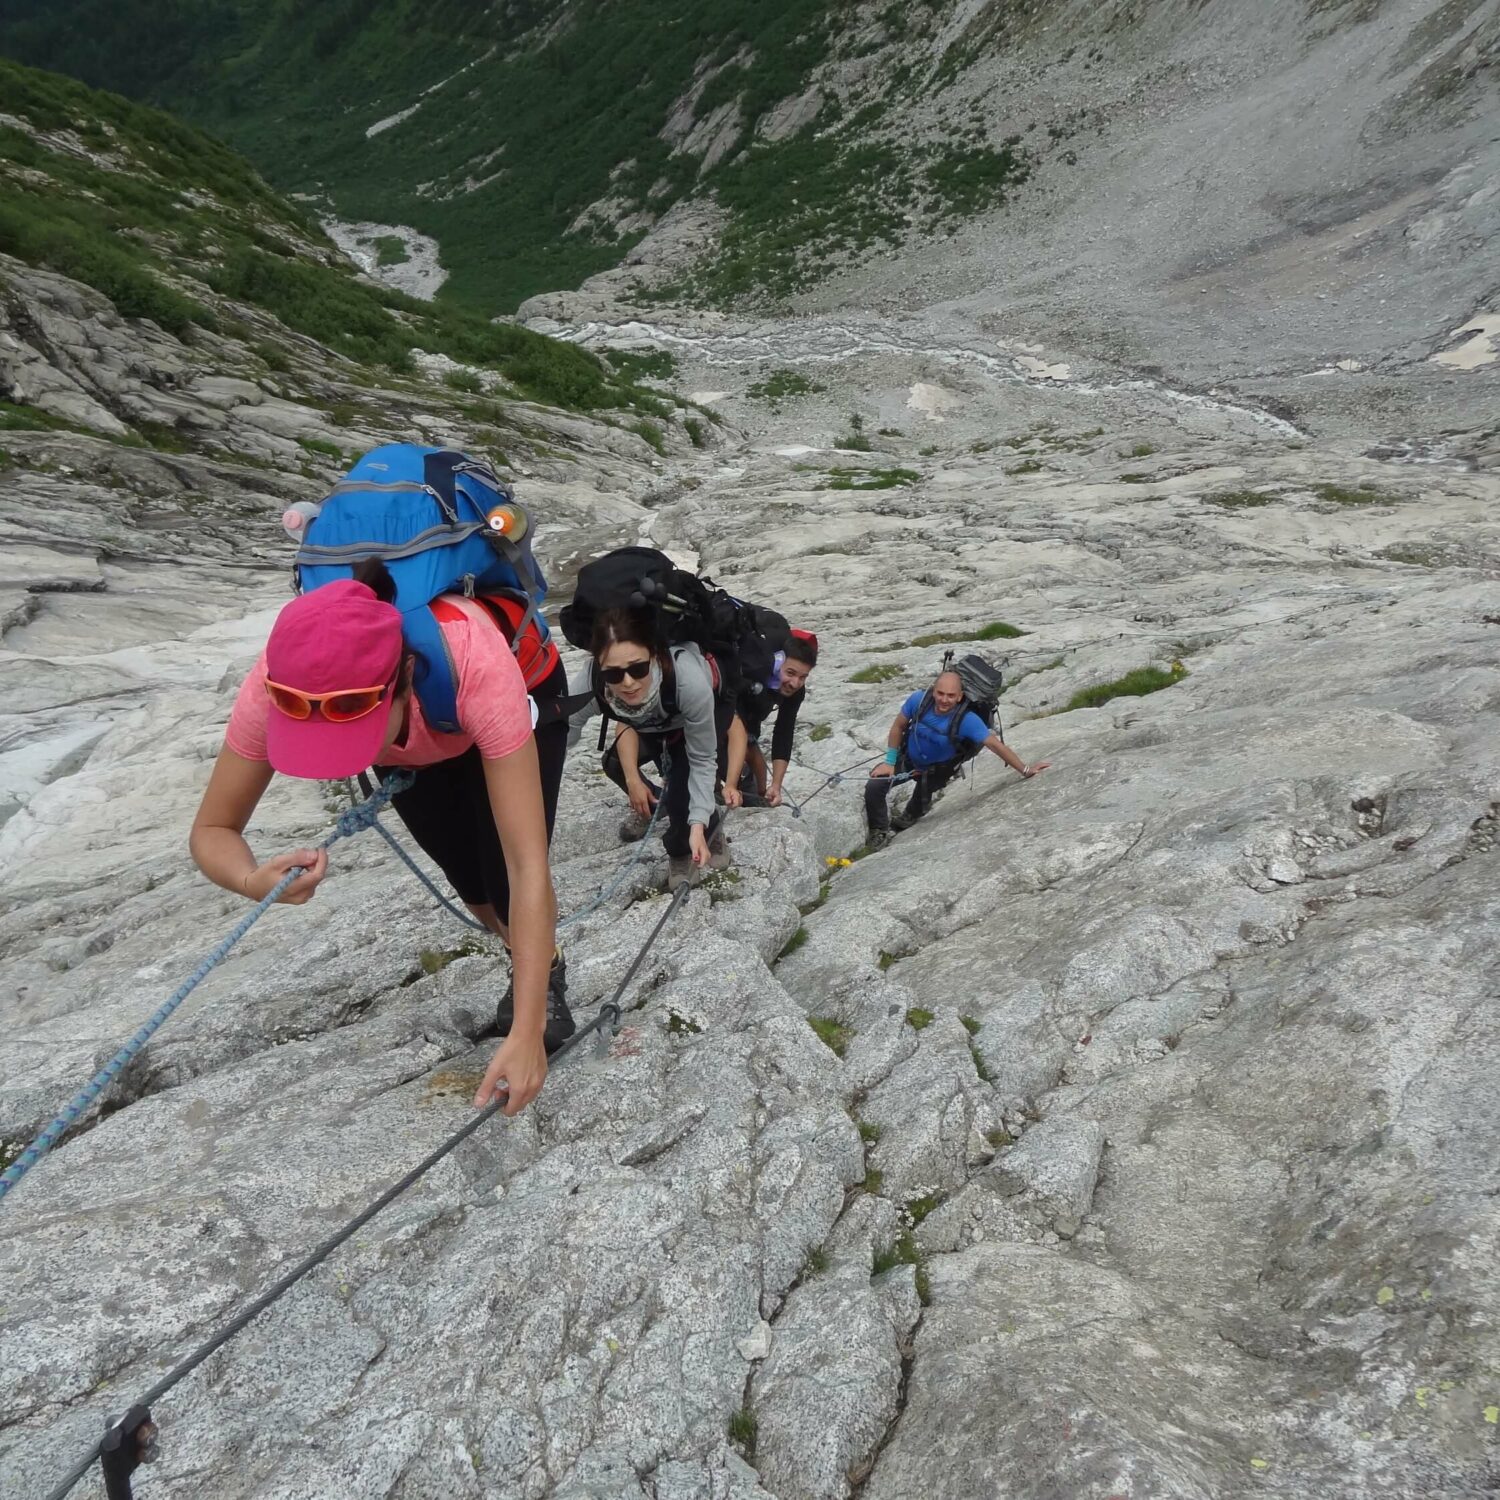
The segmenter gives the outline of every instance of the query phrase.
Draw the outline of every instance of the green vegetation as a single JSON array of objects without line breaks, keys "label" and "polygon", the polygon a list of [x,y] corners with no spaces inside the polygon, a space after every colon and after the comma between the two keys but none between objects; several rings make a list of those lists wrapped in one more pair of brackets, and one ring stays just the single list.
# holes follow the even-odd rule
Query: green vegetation
[{"label": "green vegetation", "polygon": [[830,1262],[830,1258],[827,1251],[819,1245],[808,1252],[801,1275],[805,1278],[827,1271]]},{"label": "green vegetation", "polygon": [[698,1023],[672,1009],[668,1015],[668,1032],[674,1035],[692,1035],[701,1034],[703,1028]]},{"label": "green vegetation", "polygon": [[1187,675],[1186,669],[1179,661],[1167,670],[1153,665],[1135,669],[1116,680],[1082,689],[1075,693],[1062,711],[1066,712],[1081,708],[1100,706],[1120,696],[1142,696],[1174,686]]},{"label": "green vegetation", "polygon": [[[870,491],[887,489],[915,484],[922,477],[915,471],[898,467],[884,469],[870,469],[834,468],[829,470],[829,482],[819,487],[828,490],[851,491]],[[852,443],[845,441],[840,443],[841,447],[853,447]],[[861,438],[867,449],[869,440]]]},{"label": "green vegetation", "polygon": [[790,956],[800,950],[808,940],[810,934],[805,925],[799,925],[795,932],[782,949],[778,957],[785,958]]},{"label": "green vegetation", "polygon": [[24,431],[57,430],[68,430],[73,425],[61,418],[37,408],[0,400],[0,430]]},{"label": "green vegetation", "polygon": [[833,731],[831,725],[824,723],[813,725],[808,739],[814,743],[820,742],[830,737]]},{"label": "green vegetation", "polygon": [[883,1189],[883,1173],[878,1169],[867,1167],[865,1175],[860,1184],[860,1190],[872,1196],[879,1196]]},{"label": "green vegetation", "polygon": [[1004,474],[1008,477],[1019,477],[1043,471],[1046,466],[1037,459],[1028,459],[1019,464],[1003,470]]},{"label": "green vegetation", "polygon": [[815,1016],[809,1018],[809,1024],[823,1042],[839,1057],[843,1057],[848,1043],[852,1039],[853,1031],[832,1017]]},{"label": "green vegetation", "polygon": [[484,388],[483,381],[475,371],[464,369],[456,369],[447,372],[443,377],[444,384],[452,389],[469,394],[477,394],[482,392]]},{"label": "green vegetation", "polygon": [[372,243],[376,254],[376,265],[381,268],[387,268],[407,263],[410,257],[405,241],[398,235],[383,235],[375,238]]},{"label": "green vegetation", "polygon": [[683,423],[684,429],[693,445],[697,449],[703,449],[707,447],[708,433],[706,424],[697,418],[691,417],[685,419]]},{"label": "green vegetation", "polygon": [[1351,506],[1394,503],[1398,497],[1374,485],[1368,483],[1350,486],[1329,482],[1322,482],[1311,485],[1312,492],[1324,503]]},{"label": "green vegetation", "polygon": [[1002,1128],[993,1128],[985,1133],[985,1138],[988,1144],[997,1149],[1013,1144],[1014,1138],[1008,1131]]},{"label": "green vegetation", "polygon": [[660,425],[647,419],[641,419],[629,425],[628,430],[641,438],[659,455],[665,456],[666,450],[664,432]]},{"label": "green vegetation", "polygon": [[1142,458],[1154,455],[1158,450],[1154,444],[1143,442],[1135,445],[1127,451],[1126,457],[1137,458]]},{"label": "green vegetation", "polygon": [[861,1140],[866,1144],[870,1145],[877,1144],[882,1137],[883,1131],[879,1125],[862,1121],[857,1123]]},{"label": "green vegetation", "polygon": [[[0,251],[83,281],[110,299],[122,316],[149,319],[189,342],[196,327],[217,328],[221,319],[204,298],[205,291],[261,309],[353,361],[401,373],[411,370],[414,346],[496,372],[522,397],[572,409],[633,408],[655,414],[661,403],[584,350],[444,304],[429,304],[365,282],[348,263],[331,257],[332,245],[299,210],[273,193],[245,162],[220,144],[158,111],[0,60],[0,98],[25,128],[0,126]],[[91,136],[91,147],[122,164],[116,171],[41,139],[70,128]],[[285,371],[289,360],[273,343],[253,346],[269,368]],[[222,327],[244,330],[235,318]]]},{"label": "green vegetation", "polygon": [[927,648],[935,646],[1001,639],[1012,639],[1024,637],[1028,633],[1007,622],[993,621],[975,630],[959,630],[947,629],[922,635],[907,641],[898,641],[871,648],[874,652],[885,653],[916,648]]},{"label": "green vegetation", "polygon": [[919,1031],[924,1029],[932,1023],[935,1018],[935,1013],[926,1009],[914,1007],[907,1010],[905,1016],[906,1022],[915,1030]]},{"label": "green vegetation", "polygon": [[298,438],[298,445],[307,452],[332,458],[340,462],[344,462],[344,452],[337,445],[326,440],[313,438]]},{"label": "green vegetation", "polygon": [[873,664],[857,670],[848,680],[852,683],[867,684],[885,682],[902,676],[903,668],[892,664]]},{"label": "green vegetation", "polygon": [[634,382],[650,379],[666,382],[675,378],[678,370],[678,362],[674,355],[665,350],[635,351],[631,350],[607,349],[604,353],[604,359],[625,377]]},{"label": "green vegetation", "polygon": [[1245,508],[1254,508],[1273,504],[1281,498],[1279,494],[1244,488],[1219,492],[1202,497],[1206,503],[1230,509]]},{"label": "green vegetation", "polygon": [[475,943],[465,943],[452,950],[422,949],[418,956],[418,960],[422,974],[430,976],[440,972],[450,964],[463,957],[484,955],[488,950]]},{"label": "green vegetation", "polygon": [[731,1416],[728,1426],[729,1439],[749,1454],[753,1449],[758,1429],[757,1420],[752,1410],[747,1406],[742,1408]]},{"label": "green vegetation", "polygon": [[921,1305],[926,1306],[930,1304],[931,1296],[930,1283],[925,1259],[910,1229],[906,1229],[887,1250],[875,1254],[872,1266],[872,1276],[882,1275],[901,1265],[915,1266],[915,1285]]},{"label": "green vegetation", "polygon": [[1153,482],[1153,476],[1145,473],[1134,472],[1121,474],[1119,478],[1121,483],[1136,484],[1141,484]]},{"label": "green vegetation", "polygon": [[903,1212],[908,1222],[914,1227],[921,1224],[946,1198],[942,1192],[937,1192],[908,1200],[903,1205]]},{"label": "green vegetation", "polygon": [[978,1077],[982,1082],[993,1082],[993,1076],[978,1049],[971,1043],[969,1051]]},{"label": "green vegetation", "polygon": [[746,393],[749,398],[768,402],[774,408],[778,408],[783,401],[824,391],[826,387],[790,369],[780,368],[773,371],[763,380],[751,385]]}]

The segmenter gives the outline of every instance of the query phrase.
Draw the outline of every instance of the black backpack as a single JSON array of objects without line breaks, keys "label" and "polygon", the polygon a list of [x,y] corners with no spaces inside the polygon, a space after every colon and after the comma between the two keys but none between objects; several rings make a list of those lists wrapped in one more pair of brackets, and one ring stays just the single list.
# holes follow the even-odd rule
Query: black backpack
[{"label": "black backpack", "polygon": [[[600,614],[614,607],[653,611],[676,660],[679,646],[697,645],[708,666],[716,698],[737,681],[740,623],[737,605],[723,590],[679,567],[657,549],[636,546],[617,549],[584,565],[579,571],[572,601],[560,610],[559,625],[568,642],[583,651],[591,650],[594,627]],[[601,748],[611,711],[596,673],[595,700],[606,724],[601,724]],[[677,712],[674,677],[663,683],[662,708],[669,716]]]},{"label": "black backpack", "polygon": [[693,643],[712,661],[726,690],[735,688],[740,682],[767,684],[774,673],[776,652],[783,650],[791,634],[787,620],[775,610],[736,599],[712,582],[676,566],[662,552],[645,546],[622,547],[590,562],[579,571],[573,600],[560,611],[560,626],[566,639],[581,650],[589,651],[597,616],[611,608],[651,609],[656,613],[662,633],[671,646]]},{"label": "black backpack", "polygon": [[[972,712],[1004,740],[998,717],[998,700],[1004,685],[1003,670],[977,655],[970,654],[955,662],[953,651],[944,654],[941,672],[953,671],[959,676],[964,696],[948,721],[948,734],[954,761],[962,764],[977,755],[982,746],[960,738],[960,728],[965,715]],[[912,726],[934,709],[933,689],[928,687],[906,729],[901,748],[904,756]]]},{"label": "black backpack", "polygon": [[791,637],[791,629],[785,617],[769,607],[735,599],[738,628],[737,652],[742,690],[753,694],[768,688],[775,673],[777,654],[784,651]]}]

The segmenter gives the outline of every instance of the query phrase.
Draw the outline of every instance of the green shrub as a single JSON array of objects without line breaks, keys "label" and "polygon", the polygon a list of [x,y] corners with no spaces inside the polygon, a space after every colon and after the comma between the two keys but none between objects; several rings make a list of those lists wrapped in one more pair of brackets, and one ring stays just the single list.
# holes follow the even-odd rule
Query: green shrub
[{"label": "green shrub", "polygon": [[373,244],[376,254],[376,263],[378,268],[387,268],[407,263],[410,257],[405,241],[398,235],[383,235],[375,238]]},{"label": "green shrub", "polygon": [[809,1024],[822,1041],[839,1057],[843,1057],[848,1043],[853,1035],[852,1030],[831,1017],[814,1016],[809,1018]]},{"label": "green shrub", "polygon": [[1007,477],[1018,477],[1040,472],[1046,467],[1037,459],[1028,459],[1003,471]]},{"label": "green shrub", "polygon": [[663,430],[659,425],[648,420],[642,419],[630,425],[628,430],[640,437],[659,455],[665,456],[666,450]]},{"label": "green shrub", "polygon": [[1010,639],[1022,637],[1028,633],[1005,621],[995,621],[987,624],[979,630],[975,638],[982,641],[988,641],[996,639]]},{"label": "green shrub", "polygon": [[758,1428],[758,1422],[752,1410],[747,1406],[742,1408],[731,1416],[728,1426],[728,1433],[730,1440],[748,1453],[753,1450]]},{"label": "green shrub", "polygon": [[967,1032],[972,1036],[977,1035],[982,1028],[982,1023],[978,1020],[970,1016],[965,1015],[959,1018],[961,1023]]},{"label": "green shrub", "polygon": [[332,458],[340,462],[344,460],[343,451],[334,443],[321,439],[304,437],[297,440],[300,447],[308,452]]},{"label": "green shrub", "polygon": [[810,936],[809,930],[803,925],[799,925],[794,933],[784,946],[778,957],[785,958],[790,956],[800,950],[808,940]]},{"label": "green shrub", "polygon": [[[836,468],[830,470],[830,481],[821,488],[843,491],[872,491],[912,485],[922,477],[915,471],[897,467],[885,469],[858,469]],[[852,446],[846,443],[841,446]]]},{"label": "green shrub", "polygon": [[1311,489],[1318,499],[1327,503],[1351,506],[1392,503],[1397,497],[1377,486],[1366,483],[1351,486],[1328,482],[1312,484]]},{"label": "green shrub", "polygon": [[1143,442],[1135,445],[1131,448],[1126,456],[1133,458],[1141,458],[1151,456],[1158,451],[1155,445]]},{"label": "green shrub", "polygon": [[1081,708],[1101,706],[1115,698],[1125,696],[1142,696],[1171,687],[1181,681],[1187,675],[1185,667],[1176,662],[1169,671],[1152,665],[1135,669],[1116,680],[1082,689],[1074,694],[1062,711],[1066,712]]},{"label": "green shrub", "polygon": [[688,436],[694,447],[701,450],[707,447],[707,428],[704,422],[694,417],[689,417],[684,420],[683,425]]},{"label": "green shrub", "polygon": [[774,407],[789,399],[822,392],[827,388],[791,369],[776,369],[763,380],[749,386],[746,393],[750,399],[766,401]]},{"label": "green shrub", "polygon": [[468,369],[455,369],[444,373],[443,383],[451,389],[470,394],[477,394],[484,390],[484,383],[477,373]]},{"label": "green shrub", "polygon": [[857,1124],[861,1140],[866,1144],[877,1144],[881,1138],[884,1130],[879,1125],[862,1121]]},{"label": "green shrub", "polygon": [[[935,1018],[935,1013],[923,1008],[914,1007],[907,1010],[905,1016],[907,1024],[917,1031],[923,1030],[931,1024]],[[882,954],[882,959],[890,956]],[[883,963],[881,967],[889,967]]]},{"label": "green shrub", "polygon": [[903,669],[893,664],[871,664],[855,672],[848,680],[852,683],[862,684],[881,683],[903,676]]},{"label": "green shrub", "polygon": [[1277,494],[1249,489],[1237,489],[1220,492],[1203,497],[1206,503],[1212,504],[1225,508],[1253,508],[1265,506],[1275,503],[1281,497]]},{"label": "green shrub", "polygon": [[616,349],[606,349],[603,357],[629,381],[633,382],[649,378],[667,382],[677,375],[678,360],[667,350],[631,351]]},{"label": "green shrub", "polygon": [[832,727],[824,722],[812,727],[809,737],[810,741],[814,743],[820,742],[832,736]]}]

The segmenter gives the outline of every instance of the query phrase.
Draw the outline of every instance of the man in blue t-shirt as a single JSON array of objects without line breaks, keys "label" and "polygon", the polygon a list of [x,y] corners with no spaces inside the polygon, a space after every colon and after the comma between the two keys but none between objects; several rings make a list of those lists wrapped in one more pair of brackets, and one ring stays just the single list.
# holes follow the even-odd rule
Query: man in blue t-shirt
[{"label": "man in blue t-shirt", "polygon": [[903,831],[928,811],[936,795],[948,784],[963,763],[959,750],[989,749],[1020,774],[1029,778],[1048,768],[1049,762],[1024,763],[976,713],[965,712],[954,736],[952,720],[963,699],[962,681],[956,672],[946,670],[934,682],[931,705],[924,714],[920,711],[925,694],[919,690],[908,697],[892,724],[884,763],[872,769],[865,796],[871,848],[880,848],[892,837],[892,825],[887,804],[894,774],[914,772],[914,792],[903,815],[895,821],[895,831]]}]

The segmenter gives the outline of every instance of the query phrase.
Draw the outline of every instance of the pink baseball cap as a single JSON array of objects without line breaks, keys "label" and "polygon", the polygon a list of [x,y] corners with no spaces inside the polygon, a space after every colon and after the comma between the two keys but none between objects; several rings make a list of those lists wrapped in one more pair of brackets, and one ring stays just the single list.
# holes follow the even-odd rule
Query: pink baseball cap
[{"label": "pink baseball cap", "polygon": [[293,718],[270,700],[266,736],[267,756],[275,771],[302,778],[333,779],[355,775],[373,764],[384,743],[394,697],[394,681],[403,653],[401,615],[393,605],[381,601],[366,584],[340,579],[293,599],[281,611],[266,644],[267,681],[312,696],[389,685],[375,710],[347,722],[331,722],[316,704],[307,718]]}]

